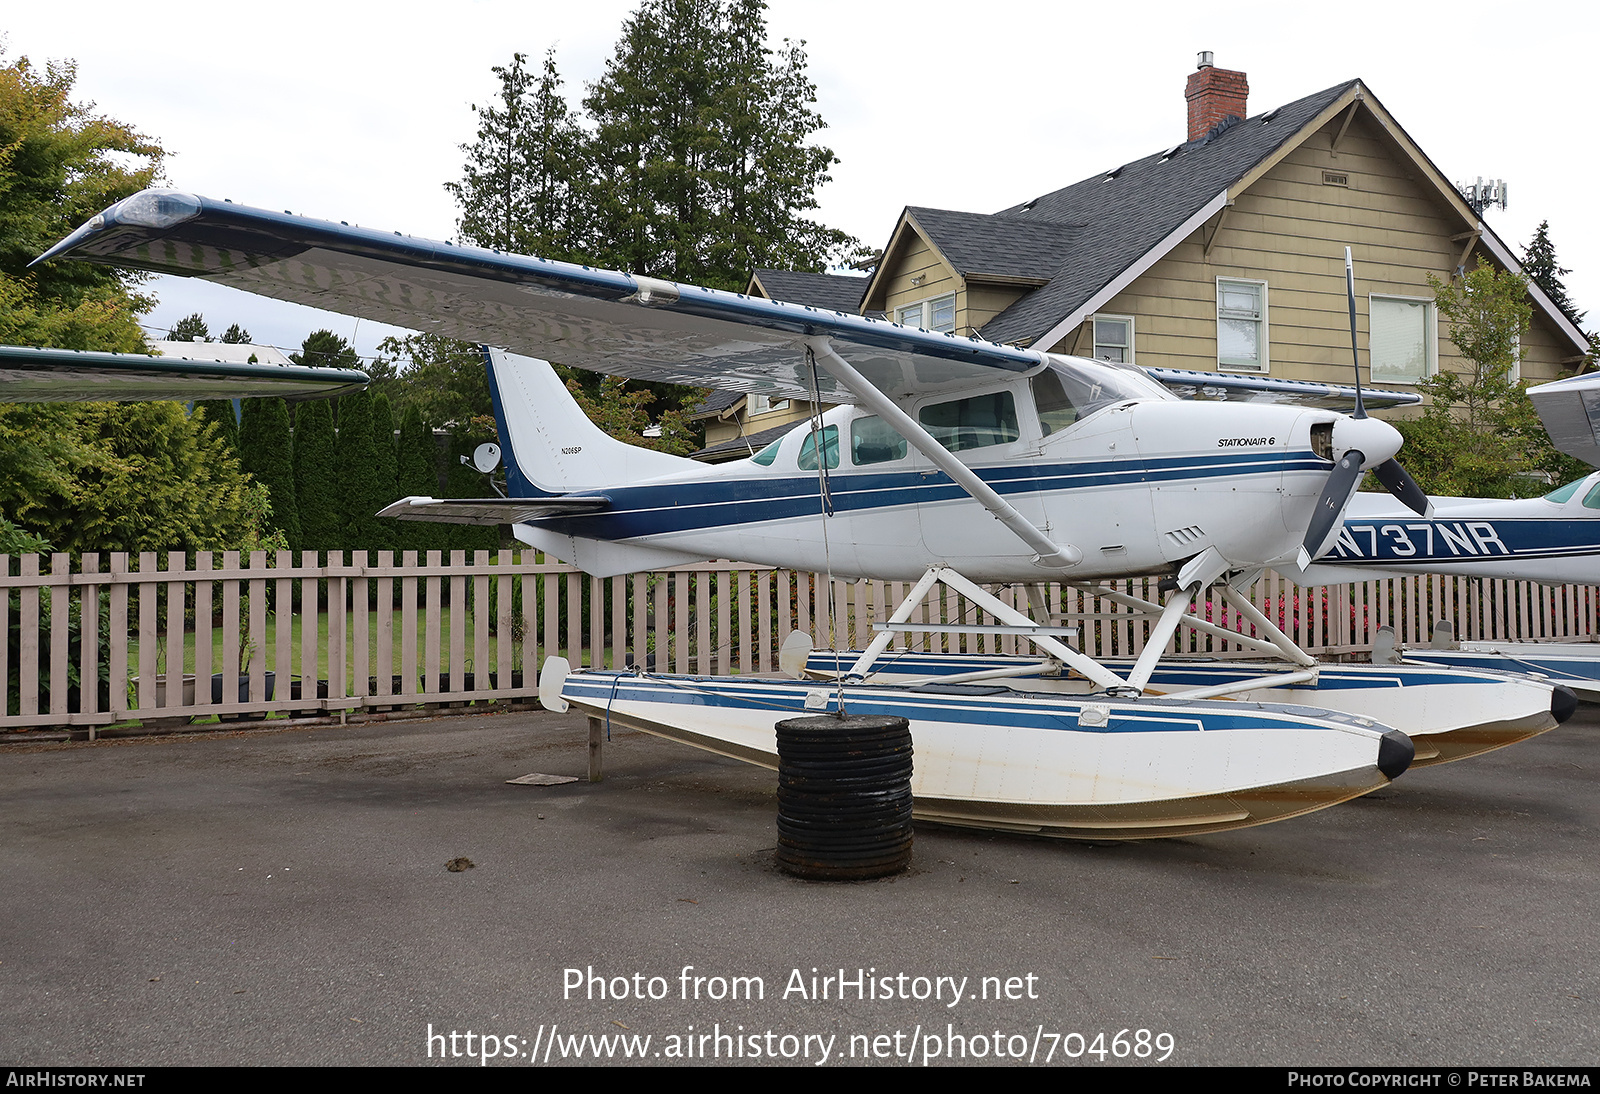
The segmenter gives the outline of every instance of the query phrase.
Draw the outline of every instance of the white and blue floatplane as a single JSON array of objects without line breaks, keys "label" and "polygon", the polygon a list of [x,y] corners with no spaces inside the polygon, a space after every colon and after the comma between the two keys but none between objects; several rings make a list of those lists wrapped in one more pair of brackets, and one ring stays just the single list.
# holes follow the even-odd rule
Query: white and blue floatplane
[{"label": "white and blue floatplane", "polygon": [[[1414,759],[1413,732],[1444,754],[1453,734],[1543,732],[1570,712],[1570,692],[1510,673],[1321,666],[1251,604],[1246,593],[1262,569],[1309,562],[1329,548],[1366,470],[1416,513],[1431,507],[1396,460],[1399,432],[1366,414],[1365,403],[1411,403],[1415,397],[1257,378],[1229,378],[1222,402],[1182,401],[1161,380],[1192,387],[1194,380],[634,275],[436,242],[153,189],[108,208],[46,254],[204,278],[271,296],[504,348],[485,351],[510,496],[500,499],[405,498],[384,512],[405,519],[512,525],[519,540],[603,576],[716,559],[916,583],[869,647],[835,680],[693,677],[546,666],[539,683],[544,700],[752,762],[775,765],[774,722],[804,712],[899,713],[912,721],[918,815],[932,820],[1046,834],[1118,838],[1218,831],[1304,813],[1385,785]],[[622,375],[836,405],[744,461],[712,466],[620,443],[589,423],[543,360]],[[1026,663],[924,679],[889,681],[875,667],[896,633],[930,629],[910,616],[936,584],[954,588],[1031,646],[1052,669],[1030,678]],[[1138,576],[1161,577],[1166,603],[1138,602],[1152,619],[1144,655],[1127,667],[1102,663],[1067,644],[1075,628],[1001,604],[981,583],[1090,582]],[[1180,625],[1207,629],[1190,611],[1198,594],[1220,596],[1256,627],[1251,644],[1280,659],[1180,693],[1159,656]],[[806,638],[787,647],[791,669],[804,676]]]}]

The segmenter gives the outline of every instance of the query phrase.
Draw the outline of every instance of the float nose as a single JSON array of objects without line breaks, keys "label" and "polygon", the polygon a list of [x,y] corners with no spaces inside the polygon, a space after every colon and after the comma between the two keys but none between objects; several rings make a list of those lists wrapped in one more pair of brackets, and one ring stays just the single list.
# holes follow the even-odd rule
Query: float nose
[{"label": "float nose", "polygon": [[1552,714],[1558,724],[1564,723],[1575,713],[1578,703],[1578,699],[1574,691],[1564,686],[1557,685],[1553,689],[1550,708]]},{"label": "float nose", "polygon": [[1377,765],[1381,773],[1392,781],[1409,768],[1415,756],[1414,744],[1407,735],[1397,730],[1392,730],[1382,736]]}]

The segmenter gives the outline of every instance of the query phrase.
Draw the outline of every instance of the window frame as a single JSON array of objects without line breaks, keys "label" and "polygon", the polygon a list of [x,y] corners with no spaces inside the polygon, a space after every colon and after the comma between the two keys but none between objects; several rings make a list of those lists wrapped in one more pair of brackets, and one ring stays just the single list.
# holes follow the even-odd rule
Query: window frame
[{"label": "window frame", "polygon": [[[1411,296],[1389,293],[1368,293],[1368,374],[1371,384],[1398,384],[1412,386],[1439,374],[1438,352],[1438,310],[1435,298]],[[1423,336],[1425,340],[1424,353],[1424,375],[1414,379],[1375,375],[1372,354],[1373,307],[1375,301],[1393,301],[1411,304],[1422,304],[1425,309]]]},{"label": "window frame", "polygon": [[[958,295],[954,290],[898,306],[894,308],[895,322],[907,326],[913,326],[919,329],[937,332],[936,328],[927,325],[931,319],[933,310],[935,304],[948,300],[951,307],[951,325],[949,330],[943,333],[954,333],[957,327]],[[917,310],[922,318],[912,324],[906,321],[906,313]]]},{"label": "window frame", "polygon": [[1106,358],[1101,358],[1098,351],[1100,346],[1096,324],[1101,321],[1124,323],[1127,336],[1125,347],[1126,355],[1124,361],[1114,363],[1134,364],[1136,359],[1135,342],[1135,316],[1104,313],[1089,315],[1091,339],[1091,358],[1098,360],[1110,360]]},{"label": "window frame", "polygon": [[[1269,283],[1264,280],[1248,278],[1218,276],[1215,280],[1215,292],[1217,367],[1218,371],[1231,371],[1262,375],[1270,374]],[[1257,360],[1254,364],[1225,359],[1222,352],[1222,324],[1225,319],[1240,319],[1235,315],[1225,315],[1223,305],[1223,284],[1248,285],[1257,287],[1259,291],[1259,315],[1250,321],[1257,323]]]},{"label": "window frame", "polygon": [[780,397],[775,401],[771,395],[760,393],[751,393],[746,396],[746,417],[752,417],[790,409],[792,400],[787,397]]}]

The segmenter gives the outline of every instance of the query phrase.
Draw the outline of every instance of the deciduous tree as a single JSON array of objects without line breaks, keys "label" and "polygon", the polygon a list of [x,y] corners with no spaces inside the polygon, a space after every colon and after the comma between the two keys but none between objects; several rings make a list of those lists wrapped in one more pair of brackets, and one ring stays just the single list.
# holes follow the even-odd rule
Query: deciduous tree
[{"label": "deciduous tree", "polygon": [[1590,470],[1554,449],[1526,394],[1526,382],[1510,379],[1521,355],[1520,338],[1532,316],[1526,278],[1481,263],[1458,283],[1446,283],[1430,276],[1439,314],[1449,323],[1448,332],[1468,367],[1459,372],[1445,371],[1418,384],[1432,400],[1419,418],[1396,423],[1405,437],[1404,462],[1426,492],[1446,496],[1509,497],[1541,493],[1551,485]]}]

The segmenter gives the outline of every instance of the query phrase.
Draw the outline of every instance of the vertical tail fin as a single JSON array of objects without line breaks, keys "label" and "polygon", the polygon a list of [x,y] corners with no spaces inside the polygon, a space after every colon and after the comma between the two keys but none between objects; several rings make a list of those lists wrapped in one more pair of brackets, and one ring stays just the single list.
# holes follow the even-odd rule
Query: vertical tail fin
[{"label": "vertical tail fin", "polygon": [[498,430],[506,465],[508,490],[512,497],[548,496],[641,481],[688,470],[704,470],[696,461],[626,444],[614,439],[589,421],[548,362],[513,355],[485,346],[483,351]]}]

